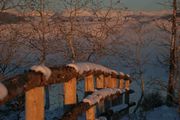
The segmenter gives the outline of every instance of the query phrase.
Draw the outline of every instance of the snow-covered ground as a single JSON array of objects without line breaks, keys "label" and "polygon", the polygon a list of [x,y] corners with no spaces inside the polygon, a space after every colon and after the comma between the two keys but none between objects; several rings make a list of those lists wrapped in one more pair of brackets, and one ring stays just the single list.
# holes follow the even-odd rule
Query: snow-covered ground
[{"label": "snow-covered ground", "polygon": [[[153,110],[145,112],[144,116],[143,114],[144,118],[144,119],[141,120],[180,120],[180,113],[177,112],[177,108],[173,107],[168,107],[164,105],[165,106],[157,107],[159,108],[154,108]],[[126,116],[120,120],[139,120],[134,118],[137,118],[132,116],[128,117],[130,116]]]}]

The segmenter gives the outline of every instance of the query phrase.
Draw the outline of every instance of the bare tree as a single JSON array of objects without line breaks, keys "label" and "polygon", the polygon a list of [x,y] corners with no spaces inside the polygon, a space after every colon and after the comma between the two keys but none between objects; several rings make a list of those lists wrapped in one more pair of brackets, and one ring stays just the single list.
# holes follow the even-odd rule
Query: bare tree
[{"label": "bare tree", "polygon": [[139,20],[135,22],[137,23],[135,24],[130,25],[132,26],[131,29],[133,31],[129,31],[127,32],[133,35],[125,41],[124,42],[123,46],[124,48],[120,51],[124,51],[121,54],[121,60],[125,66],[129,71],[135,82],[136,80],[136,82],[139,87],[141,91],[140,97],[138,100],[136,108],[135,107],[134,112],[135,112],[140,109],[139,108],[143,100],[146,90],[147,86],[146,83],[148,83],[148,79],[147,76],[149,77],[147,72],[148,70],[148,66],[151,65],[153,60],[151,59],[152,53],[148,51],[152,49],[154,37],[152,36],[147,38],[147,35],[150,34],[151,29],[149,29],[147,28],[145,23],[141,22],[141,20]]},{"label": "bare tree", "polygon": [[170,49],[169,54],[163,54],[159,60],[160,61],[164,64],[164,65],[169,67],[168,69],[169,75],[167,89],[167,97],[166,101],[168,105],[170,105],[175,102],[176,102],[176,84],[178,80],[178,70],[179,72],[178,65],[178,56],[179,58],[178,49],[178,43],[179,45],[177,38],[178,38],[177,25],[177,9],[178,1],[174,0],[170,2],[170,0],[166,5],[171,7],[172,9],[172,13],[171,18],[168,19],[170,25],[160,23],[162,24],[158,27],[162,30],[167,32],[171,36],[170,40],[165,43],[160,44],[165,48]]},{"label": "bare tree", "polygon": [[176,42],[177,37],[176,22],[177,8],[177,4],[176,0],[173,0],[173,9],[172,24],[171,38],[170,53],[170,60],[169,73],[168,88],[167,93],[168,91],[167,96],[167,103],[170,104],[173,102],[174,93],[175,89],[175,86],[174,86],[176,74],[177,68],[177,60],[176,49],[177,45],[176,47],[177,40]]},{"label": "bare tree", "polygon": [[[180,113],[180,61],[179,63],[180,59],[180,34],[179,33],[177,38],[178,38],[177,45],[177,76],[178,90],[178,101],[177,99],[179,106],[178,112],[179,111]],[[180,29],[180,1],[177,1],[177,32],[178,34],[180,30],[179,27]]]},{"label": "bare tree", "polygon": [[[77,3],[73,2],[69,2],[65,1],[64,3],[66,7],[60,16],[58,22],[59,20],[59,28],[60,32],[59,35],[61,39],[61,40],[58,41],[65,41],[67,42],[62,42],[67,46],[66,51],[70,51],[64,56],[68,56],[69,59],[70,57],[72,62],[75,57],[75,61],[92,61],[95,56],[102,56],[102,54],[107,53],[109,44],[106,40],[111,39],[110,36],[112,36],[113,32],[117,32],[117,27],[115,26],[119,26],[122,25],[122,21],[120,18],[120,13],[116,8],[116,11],[113,7],[113,2],[109,5],[108,9],[104,10],[103,7],[105,6],[101,6],[98,4],[94,4],[94,2],[92,7],[91,1],[85,1]],[[112,14],[116,14],[116,16],[114,15]]]},{"label": "bare tree", "polygon": [[0,0],[0,12],[5,11],[9,9],[15,9],[23,7],[24,6],[23,2],[24,4],[23,0],[18,0],[14,1],[10,0]]}]

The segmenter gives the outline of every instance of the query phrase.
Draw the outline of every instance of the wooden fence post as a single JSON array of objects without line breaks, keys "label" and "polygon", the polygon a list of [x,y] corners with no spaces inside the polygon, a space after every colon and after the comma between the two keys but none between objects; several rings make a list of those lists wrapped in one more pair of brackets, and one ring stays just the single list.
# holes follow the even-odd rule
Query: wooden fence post
[{"label": "wooden fence post", "polygon": [[85,77],[85,96],[87,96],[87,95],[92,93],[93,91],[94,93],[94,78],[93,74],[91,74]]},{"label": "wooden fence post", "polygon": [[111,77],[111,79],[109,83],[109,87],[112,88],[117,88],[118,87],[117,82],[117,75],[116,74],[112,74]]},{"label": "wooden fence post", "polygon": [[70,109],[77,103],[76,90],[76,82],[77,84],[76,78],[74,78],[70,80],[69,81],[64,83],[64,106],[65,110],[69,110]]},{"label": "wooden fence post", "polygon": [[[118,86],[119,84],[118,88],[122,90],[124,90],[125,86],[123,77],[121,75],[119,78],[119,82]],[[120,94],[122,95],[118,96],[117,100],[114,105],[124,104],[123,103],[123,98],[124,94]],[[113,120],[116,119],[114,120],[118,119],[123,118],[121,117],[125,114],[122,112],[118,114],[115,114],[114,117],[113,115],[111,119]],[[125,113],[127,113],[126,111]]]},{"label": "wooden fence post", "polygon": [[[87,93],[91,93],[94,92],[94,77],[92,74],[85,77],[85,90],[87,96]],[[86,120],[95,120],[95,108],[97,107],[94,106],[92,107],[87,110],[86,111]]]},{"label": "wooden fence post", "polygon": [[117,88],[117,79],[116,75],[110,75],[106,77],[105,78],[105,86],[108,88]]},{"label": "wooden fence post", "polygon": [[96,82],[96,87],[97,89],[101,89],[105,87],[105,82],[104,75],[102,74],[98,76],[97,75]]},{"label": "wooden fence post", "polygon": [[[105,82],[104,75],[102,74],[96,77],[96,87],[97,89],[101,89],[105,88]],[[99,115],[101,113],[105,112],[104,101],[103,99],[102,102],[101,100],[97,106],[97,115]]]},{"label": "wooden fence post", "polygon": [[[124,90],[125,86],[124,84],[124,80],[120,78],[119,81],[119,89]],[[119,103],[122,104],[123,102],[123,95],[120,95],[119,98]]]},{"label": "wooden fence post", "polygon": [[[105,111],[106,111],[112,106],[111,103],[111,99],[109,98],[104,100],[104,106],[105,104],[104,108],[105,106]],[[105,88],[110,88],[109,82],[111,81],[111,76],[109,75],[107,76],[105,76],[104,80],[105,78]]]},{"label": "wooden fence post", "polygon": [[[113,74],[113,75],[106,76],[105,79],[105,83],[107,88],[117,88],[117,80],[116,75]],[[113,100],[110,98],[106,99],[105,100],[105,110],[108,110],[113,104],[114,106],[114,100]]]},{"label": "wooden fence post", "polygon": [[38,87],[33,89],[32,89],[26,92],[25,95],[25,116],[26,120],[44,120],[44,115],[45,99],[45,92],[44,87]]},{"label": "wooden fence post", "polygon": [[[125,98],[125,104],[129,104],[129,96],[130,84],[130,80],[128,79],[129,80],[125,80],[125,91],[126,89]],[[129,109],[128,108],[126,112],[129,113]]]},{"label": "wooden fence post", "polygon": [[130,80],[125,80],[125,89],[129,91],[130,89]]},{"label": "wooden fence post", "polygon": [[128,104],[129,104],[129,94],[130,84],[130,80],[126,80],[125,83],[125,88],[126,92],[125,97],[125,103]]},{"label": "wooden fence post", "polygon": [[[111,76],[111,80],[109,84],[109,87],[112,88],[117,88],[118,87],[117,80],[117,75],[116,74],[112,74]],[[111,103],[112,101],[111,105],[114,106],[118,105],[119,104],[119,100],[117,96],[113,98],[112,97]]]},{"label": "wooden fence post", "polygon": [[125,88],[124,81],[125,80],[121,79],[119,81],[119,89],[123,90]]},{"label": "wooden fence post", "polygon": [[111,88],[111,85],[109,84],[111,80],[111,76],[110,75],[106,76],[105,76],[104,80],[105,78],[105,88]]}]

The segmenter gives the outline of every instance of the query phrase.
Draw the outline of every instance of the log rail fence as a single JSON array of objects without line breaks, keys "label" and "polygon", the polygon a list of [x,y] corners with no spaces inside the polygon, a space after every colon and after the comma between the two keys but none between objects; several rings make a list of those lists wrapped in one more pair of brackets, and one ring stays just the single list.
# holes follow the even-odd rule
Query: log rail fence
[{"label": "log rail fence", "polygon": [[[77,120],[79,116],[85,113],[86,120],[95,120],[96,117],[104,116],[108,119],[113,119],[114,116],[118,115],[122,112],[128,113],[130,107],[136,104],[129,101],[130,97],[129,97],[133,90],[130,90],[131,79],[129,75],[116,72],[116,71],[103,67],[103,66],[90,63],[84,64],[79,63],[73,67],[71,63],[71,65],[66,65],[59,67],[55,67],[49,68],[51,71],[51,75],[47,80],[47,76],[44,75],[42,71],[37,71],[31,70],[22,74],[17,75],[2,81],[1,85],[2,84],[7,88],[8,94],[2,99],[0,99],[0,105],[4,104],[9,101],[14,99],[15,97],[20,96],[25,94],[25,120],[45,120],[45,86],[62,83],[64,84],[64,107],[65,113],[58,119],[63,120]],[[77,81],[84,80],[84,86],[85,96],[83,101],[77,102]]]}]

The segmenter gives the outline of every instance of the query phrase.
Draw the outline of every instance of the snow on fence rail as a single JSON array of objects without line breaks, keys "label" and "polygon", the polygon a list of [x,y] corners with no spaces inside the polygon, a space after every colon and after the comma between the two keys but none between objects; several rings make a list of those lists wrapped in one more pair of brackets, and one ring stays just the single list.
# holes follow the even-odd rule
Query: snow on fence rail
[{"label": "snow on fence rail", "polygon": [[[84,99],[83,105],[88,103],[90,107],[95,104],[103,98],[107,98],[110,94],[115,95],[122,90],[125,89],[129,92],[130,82],[130,76],[105,67],[103,66],[91,63],[78,63],[76,64],[70,64],[59,67],[53,68],[49,68],[43,65],[33,66],[28,72],[14,76],[8,79],[4,80],[0,84],[0,105],[5,103],[15,98],[16,97],[25,93],[26,99],[25,103],[26,107],[25,112],[26,110],[26,120],[44,120],[44,86],[53,84],[64,83],[64,102],[65,108],[70,108],[74,107],[77,103],[76,92],[76,84],[77,80],[83,80],[81,79],[77,79],[83,77],[85,81],[85,92],[88,94],[94,92],[95,88],[100,89],[105,89],[95,93],[90,96]],[[86,110],[86,119],[95,119],[95,112],[93,106]],[[96,97],[96,101],[92,104],[92,97]],[[96,85],[95,87],[94,80],[96,77]],[[85,108],[85,106],[81,106]],[[125,100],[128,101],[130,100]]]},{"label": "snow on fence rail", "polygon": [[[88,95],[85,99],[84,97],[83,101],[78,104],[72,109],[64,114],[60,120],[75,120],[77,117],[79,115],[85,111],[91,111],[92,109],[93,113],[89,116],[91,116],[96,113],[94,111],[94,107],[97,103],[98,104],[103,101],[106,100],[113,98],[117,98],[119,96],[124,94],[125,92],[125,90],[122,90],[118,88],[103,88],[105,89],[101,89],[96,91],[90,95]],[[96,119],[91,117],[92,120],[93,120]],[[86,116],[88,114],[87,112]],[[87,119],[89,119],[88,117]]]}]

